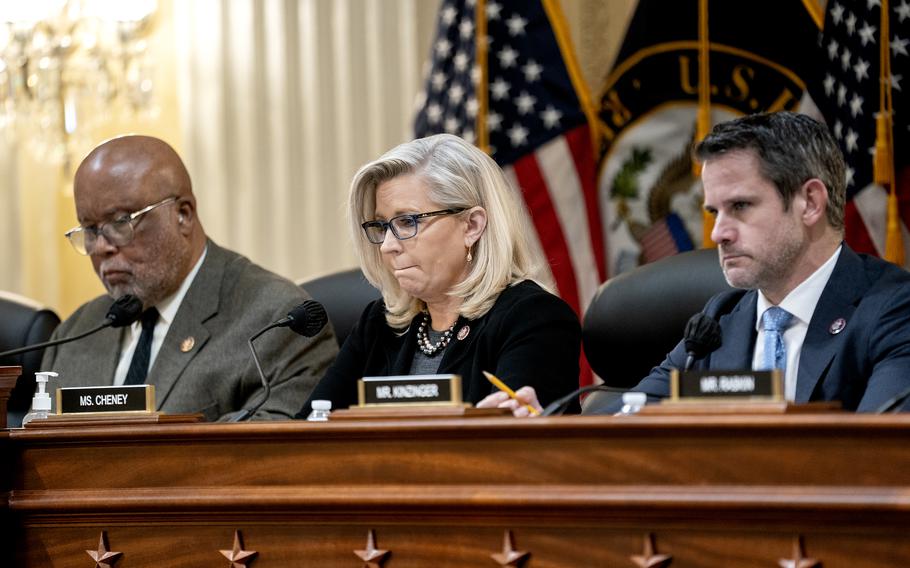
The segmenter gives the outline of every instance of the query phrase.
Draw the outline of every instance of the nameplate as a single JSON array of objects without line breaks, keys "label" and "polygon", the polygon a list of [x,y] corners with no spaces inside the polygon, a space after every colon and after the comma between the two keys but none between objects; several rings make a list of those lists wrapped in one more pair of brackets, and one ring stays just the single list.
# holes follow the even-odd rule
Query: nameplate
[{"label": "nameplate", "polygon": [[422,375],[378,377],[364,377],[358,383],[358,399],[360,407],[375,406],[428,405],[448,405],[459,406],[463,405],[460,375]]},{"label": "nameplate", "polygon": [[57,414],[74,414],[124,412],[155,412],[155,391],[153,385],[125,385],[118,386],[68,387],[58,388],[56,392]]},{"label": "nameplate", "polygon": [[721,400],[732,400],[783,401],[782,376],[780,370],[763,371],[743,370],[724,370],[686,371],[672,370],[671,375],[671,393],[670,400],[674,402]]}]

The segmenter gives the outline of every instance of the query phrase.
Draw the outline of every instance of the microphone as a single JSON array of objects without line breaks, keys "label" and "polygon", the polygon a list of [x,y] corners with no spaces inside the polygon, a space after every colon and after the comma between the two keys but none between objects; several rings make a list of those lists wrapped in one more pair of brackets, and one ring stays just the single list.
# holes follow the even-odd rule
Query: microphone
[{"label": "microphone", "polygon": [[135,296],[128,294],[115,300],[106,314],[104,323],[88,331],[78,335],[26,346],[0,353],[0,358],[19,354],[62,344],[77,340],[93,334],[107,327],[119,328],[127,326],[138,320],[142,312],[142,302]]},{"label": "microphone", "polygon": [[307,300],[290,311],[285,318],[275,322],[275,326],[280,327],[286,326],[296,333],[305,337],[311,337],[317,334],[324,326],[328,322],[328,317],[324,307],[318,302],[314,300]]},{"label": "microphone", "polygon": [[263,387],[263,395],[257,403],[236,413],[226,421],[231,422],[247,421],[268,399],[271,393],[271,386],[262,369],[261,364],[253,343],[255,339],[272,329],[279,327],[288,327],[293,331],[305,337],[311,337],[317,334],[327,323],[328,317],[324,308],[320,303],[314,300],[307,300],[290,311],[287,316],[268,325],[251,337],[247,342]]},{"label": "microphone", "polygon": [[690,318],[686,325],[684,333],[684,342],[687,355],[684,371],[690,370],[696,360],[703,358],[720,347],[722,343],[722,338],[720,326],[714,318],[700,312]]},{"label": "microphone", "polygon": [[[720,326],[714,318],[700,312],[688,320],[684,334],[684,343],[688,355],[685,366],[685,370],[689,370],[696,360],[702,358],[719,348],[722,343]],[[602,385],[593,385],[578,389],[567,395],[551,403],[542,411],[541,416],[549,416],[562,413],[571,401],[576,397],[589,392],[598,391],[621,393],[629,392],[628,390]]]},{"label": "microphone", "polygon": [[[689,370],[693,364],[695,360],[702,358],[719,348],[722,343],[720,326],[714,318],[700,312],[692,317],[687,323],[684,334],[685,347],[688,355],[684,370]],[[565,396],[551,403],[541,412],[541,416],[550,416],[556,414],[561,414],[573,399],[588,392],[599,391],[622,393],[628,392],[628,390],[604,385],[593,385],[580,388]]]},{"label": "microphone", "polygon": [[579,396],[590,392],[599,391],[619,393],[623,393],[628,392],[628,390],[600,384],[601,385],[591,385],[580,388],[552,402],[544,408],[540,415],[542,417],[557,415],[561,415],[572,401]]}]

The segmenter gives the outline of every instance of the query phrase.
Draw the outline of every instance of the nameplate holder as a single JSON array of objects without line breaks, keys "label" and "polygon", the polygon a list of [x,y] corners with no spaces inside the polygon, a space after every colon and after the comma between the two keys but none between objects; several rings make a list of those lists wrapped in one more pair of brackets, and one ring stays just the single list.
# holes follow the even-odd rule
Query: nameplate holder
[{"label": "nameplate holder", "polygon": [[766,371],[736,370],[681,371],[673,369],[671,373],[671,390],[669,402],[675,403],[722,401],[736,401],[740,402],[755,401],[766,402],[770,401],[779,402],[784,400],[783,391],[783,378],[780,369]]},{"label": "nameplate holder", "polygon": [[421,375],[374,377],[365,377],[358,381],[358,407],[427,406],[463,406],[461,376],[453,374],[445,375]]},{"label": "nameplate holder", "polygon": [[58,388],[56,392],[56,411],[58,415],[77,415],[119,413],[149,413],[155,411],[155,392],[154,385],[144,385],[74,387],[66,387]]}]

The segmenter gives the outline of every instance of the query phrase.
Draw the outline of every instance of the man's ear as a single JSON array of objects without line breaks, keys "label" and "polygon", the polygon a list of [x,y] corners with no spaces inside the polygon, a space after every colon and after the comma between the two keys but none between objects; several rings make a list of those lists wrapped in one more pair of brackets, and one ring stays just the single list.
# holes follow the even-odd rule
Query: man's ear
[{"label": "man's ear", "polygon": [[195,220],[195,212],[194,203],[189,200],[179,200],[177,203],[177,217],[178,227],[181,233],[186,234],[191,234]]},{"label": "man's ear", "polygon": [[801,189],[801,193],[804,198],[804,208],[801,214],[802,222],[808,226],[813,226],[819,222],[827,220],[827,210],[829,205],[828,194],[828,189],[822,181],[816,178],[812,178],[804,183]]},{"label": "man's ear", "polygon": [[467,222],[465,232],[465,245],[469,250],[477,241],[485,230],[487,222],[487,215],[484,208],[478,206],[471,209],[467,212]]}]

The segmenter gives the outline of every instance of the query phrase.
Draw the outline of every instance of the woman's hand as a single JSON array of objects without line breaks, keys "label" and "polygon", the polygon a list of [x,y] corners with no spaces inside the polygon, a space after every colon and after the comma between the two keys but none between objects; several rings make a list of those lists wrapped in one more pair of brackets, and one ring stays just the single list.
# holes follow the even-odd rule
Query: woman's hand
[{"label": "woman's hand", "polygon": [[476,404],[476,408],[506,408],[510,409],[515,417],[529,417],[531,414],[526,405],[530,405],[540,413],[543,409],[538,400],[535,389],[529,386],[524,386],[514,392],[519,400],[512,399],[504,392],[499,391],[491,394]]}]

